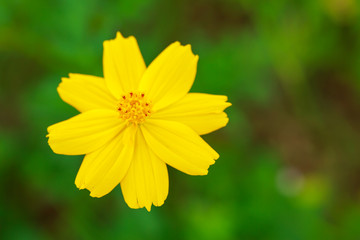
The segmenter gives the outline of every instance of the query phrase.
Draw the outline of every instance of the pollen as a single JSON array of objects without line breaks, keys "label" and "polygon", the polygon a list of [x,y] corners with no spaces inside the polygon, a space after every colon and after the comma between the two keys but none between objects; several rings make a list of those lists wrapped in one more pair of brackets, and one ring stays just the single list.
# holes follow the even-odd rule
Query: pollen
[{"label": "pollen", "polygon": [[120,114],[120,118],[124,120],[129,124],[135,124],[135,125],[143,123],[146,119],[147,118],[151,116],[151,102],[147,100],[144,93],[135,93],[131,92],[126,95],[123,95],[120,99],[118,106],[118,110]]}]

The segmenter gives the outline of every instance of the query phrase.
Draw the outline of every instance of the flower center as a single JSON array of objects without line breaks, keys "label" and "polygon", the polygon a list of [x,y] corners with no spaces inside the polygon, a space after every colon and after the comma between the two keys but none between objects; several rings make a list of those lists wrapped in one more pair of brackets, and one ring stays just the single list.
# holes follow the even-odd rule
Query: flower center
[{"label": "flower center", "polygon": [[130,92],[129,94],[125,95],[122,96],[119,102],[118,106],[118,110],[120,114],[120,118],[124,119],[129,124],[135,124],[135,125],[143,123],[147,117],[151,116],[151,102],[147,100],[144,93],[136,93]]}]

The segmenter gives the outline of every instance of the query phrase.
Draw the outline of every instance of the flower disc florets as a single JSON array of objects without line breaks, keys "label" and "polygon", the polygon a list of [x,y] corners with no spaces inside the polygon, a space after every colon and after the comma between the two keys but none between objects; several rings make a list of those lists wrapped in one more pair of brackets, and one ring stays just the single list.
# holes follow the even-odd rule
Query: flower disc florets
[{"label": "flower disc florets", "polygon": [[143,123],[146,119],[148,117],[151,115],[151,104],[146,98],[144,93],[136,93],[130,92],[129,94],[125,95],[122,96],[118,105],[118,110],[120,114],[120,118],[124,119],[129,124],[135,124],[135,125]]}]

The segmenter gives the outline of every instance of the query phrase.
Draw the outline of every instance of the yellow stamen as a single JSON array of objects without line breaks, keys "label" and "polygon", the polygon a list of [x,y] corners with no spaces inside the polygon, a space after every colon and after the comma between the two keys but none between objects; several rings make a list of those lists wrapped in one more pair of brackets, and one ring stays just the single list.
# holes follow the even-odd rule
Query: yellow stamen
[{"label": "yellow stamen", "polygon": [[135,125],[143,123],[147,117],[151,116],[151,103],[145,98],[145,94],[143,93],[136,93],[130,92],[129,94],[125,95],[122,96],[118,105],[118,110],[120,114],[120,118],[124,119],[129,124],[135,124]]}]

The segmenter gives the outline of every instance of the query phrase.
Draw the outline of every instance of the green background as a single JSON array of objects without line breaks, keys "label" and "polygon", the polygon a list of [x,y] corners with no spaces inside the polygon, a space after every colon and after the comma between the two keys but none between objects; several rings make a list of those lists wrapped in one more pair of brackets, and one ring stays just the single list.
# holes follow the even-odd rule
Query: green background
[{"label": "green background", "polygon": [[[355,0],[302,0],[296,1],[216,0],[208,1],[176,0],[88,1],[8,0],[0,1],[0,239],[258,239],[283,240],[322,239],[360,239],[360,55],[360,20],[359,3]],[[163,206],[148,213],[145,209],[133,210],[126,206],[119,187],[101,199],[90,198],[87,190],[78,191],[74,182],[82,157],[55,155],[49,147],[45,136],[47,126],[75,115],[77,111],[62,101],[55,90],[61,79],[69,73],[81,73],[102,76],[102,41],[115,37],[116,31],[121,31],[124,36],[135,35],[147,65],[169,44],[177,40],[184,44],[190,43],[194,52],[200,56],[197,76],[192,91],[226,95],[233,105],[227,111],[230,121],[227,127],[204,137],[220,154],[220,158],[205,177],[188,176],[169,167],[170,189],[168,198]]]}]

